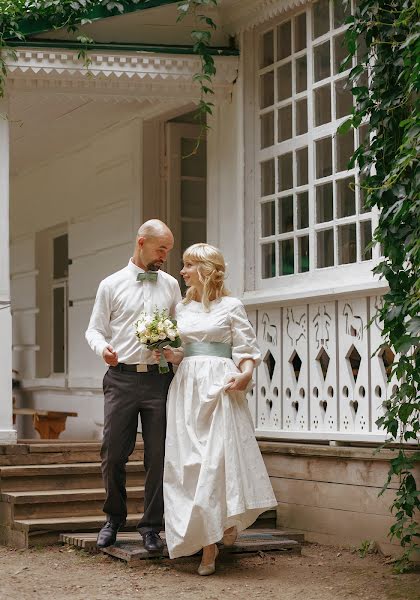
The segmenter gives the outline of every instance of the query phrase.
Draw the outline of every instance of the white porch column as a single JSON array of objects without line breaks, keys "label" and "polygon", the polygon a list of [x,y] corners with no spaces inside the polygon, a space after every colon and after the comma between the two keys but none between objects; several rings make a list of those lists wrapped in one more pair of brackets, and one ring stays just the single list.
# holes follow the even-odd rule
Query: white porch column
[{"label": "white porch column", "polygon": [[16,442],[17,436],[12,424],[12,325],[10,299],[9,211],[9,137],[8,102],[5,98],[0,100],[0,341],[0,444]]}]

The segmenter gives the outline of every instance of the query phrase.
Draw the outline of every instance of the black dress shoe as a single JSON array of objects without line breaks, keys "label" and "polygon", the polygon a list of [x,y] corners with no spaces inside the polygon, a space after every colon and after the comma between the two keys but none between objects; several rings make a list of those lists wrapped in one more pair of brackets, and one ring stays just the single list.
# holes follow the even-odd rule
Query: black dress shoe
[{"label": "black dress shoe", "polygon": [[144,548],[149,552],[159,552],[163,550],[164,544],[157,532],[152,531],[148,531],[141,534],[143,539]]},{"label": "black dress shoe", "polygon": [[116,523],[109,521],[107,521],[100,531],[97,538],[97,546],[101,548],[109,547],[115,544],[117,536],[118,530],[122,527],[123,523]]}]

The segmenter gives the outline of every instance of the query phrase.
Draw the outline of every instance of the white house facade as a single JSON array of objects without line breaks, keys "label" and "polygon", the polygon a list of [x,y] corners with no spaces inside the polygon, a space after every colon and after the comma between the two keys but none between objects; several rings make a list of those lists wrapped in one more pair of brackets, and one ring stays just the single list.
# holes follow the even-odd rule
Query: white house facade
[{"label": "white house facade", "polygon": [[[110,39],[122,45],[91,50],[89,70],[81,63],[65,32],[43,33],[32,37],[30,44],[16,48],[16,58],[9,58],[9,75],[1,112],[9,116],[0,123],[1,252],[0,311],[2,338],[0,381],[3,397],[0,409],[0,441],[12,441],[16,436],[12,423],[11,369],[18,371],[22,389],[15,394],[17,406],[78,412],[77,418],[69,418],[60,439],[97,439],[101,436],[103,363],[88,348],[84,336],[99,281],[128,262],[138,224],[153,216],[168,221],[178,240],[167,268],[176,276],[183,246],[204,239],[219,246],[227,257],[229,289],[244,300],[265,357],[256,375],[256,386],[249,402],[259,438],[341,442],[370,442],[385,439],[375,424],[389,391],[387,369],[392,357],[386,347],[379,356],[371,356],[380,343],[380,330],[375,322],[367,327],[387,287],[371,274],[380,249],[366,249],[378,216],[364,208],[358,172],[347,169],[348,160],[365,129],[338,137],[335,130],[351,111],[352,97],[345,87],[347,72],[340,73],[345,15],[341,4],[330,1],[223,1],[214,16],[220,25],[214,43],[227,50],[216,57],[215,106],[206,139],[192,156],[198,129],[190,115],[199,99],[199,90],[191,78],[200,66],[196,56],[177,52],[178,45],[187,44],[192,23],[175,24],[176,5],[167,5],[87,25],[97,42]],[[158,45],[154,51],[126,50],[121,42],[139,42]],[[18,417],[19,437],[33,437],[30,418]],[[239,55],[229,54],[229,36],[235,36]]]}]

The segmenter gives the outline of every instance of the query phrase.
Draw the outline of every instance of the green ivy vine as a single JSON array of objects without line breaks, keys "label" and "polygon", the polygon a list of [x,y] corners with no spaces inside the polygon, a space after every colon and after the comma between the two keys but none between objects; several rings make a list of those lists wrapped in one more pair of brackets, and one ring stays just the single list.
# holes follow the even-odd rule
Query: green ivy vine
[{"label": "green ivy vine", "polygon": [[[349,54],[343,66],[347,66],[354,55],[358,64],[350,71],[349,83],[356,102],[352,116],[339,127],[339,134],[366,123],[369,133],[354,154],[350,164],[359,166],[361,174],[361,184],[367,207],[379,209],[379,223],[374,235],[374,243],[380,243],[383,258],[373,271],[388,281],[389,289],[376,316],[383,325],[383,345],[377,352],[390,349],[395,357],[388,378],[396,375],[399,384],[384,404],[384,413],[376,423],[388,433],[391,442],[400,442],[396,456],[391,462],[387,480],[383,492],[396,477],[400,484],[391,508],[395,519],[390,531],[390,537],[398,539],[404,552],[395,565],[399,571],[408,570],[413,552],[420,549],[420,529],[418,521],[420,499],[414,472],[419,463],[420,399],[419,391],[420,375],[420,134],[420,6],[419,0],[358,0],[356,13],[347,19],[349,26],[346,37]],[[414,452],[406,449],[407,441],[418,445]]]},{"label": "green ivy vine", "polygon": [[208,128],[207,121],[207,116],[212,114],[214,103],[207,98],[215,93],[212,87],[212,80],[216,73],[214,58],[208,51],[211,44],[212,32],[216,30],[217,26],[213,19],[202,12],[203,8],[212,6],[217,7],[220,0],[183,0],[178,6],[179,15],[177,21],[181,21],[189,14],[193,14],[197,24],[203,24],[204,28],[197,27],[190,33],[194,43],[193,49],[196,54],[200,56],[201,64],[201,72],[195,74],[192,79],[200,85],[200,100],[197,108],[196,117],[201,125],[201,133],[198,140],[198,144]]},{"label": "green ivy vine", "polygon": [[[90,16],[92,9],[99,7],[105,8],[109,15],[122,14],[127,10],[131,10],[140,4],[148,5],[148,0],[121,0],[117,1],[103,0],[0,0],[0,98],[4,94],[7,72],[7,60],[10,56],[14,57],[14,50],[7,44],[10,39],[25,41],[24,25],[27,21],[47,23],[50,29],[66,28],[70,32],[78,32],[80,26],[91,22]],[[212,114],[213,104],[208,98],[214,94],[212,82],[216,72],[215,62],[210,50],[212,34],[216,28],[216,23],[205,11],[209,8],[218,6],[220,0],[180,0],[177,5],[178,15],[177,21],[181,21],[189,15],[193,15],[196,25],[191,32],[193,44],[193,52],[200,57],[201,65],[201,70],[193,76],[193,80],[200,86],[200,99],[197,110],[196,116],[202,126],[203,131],[207,130],[206,119],[208,114]],[[77,56],[88,69],[91,62],[89,56],[89,45],[95,41],[82,35],[77,38],[81,45]]]}]

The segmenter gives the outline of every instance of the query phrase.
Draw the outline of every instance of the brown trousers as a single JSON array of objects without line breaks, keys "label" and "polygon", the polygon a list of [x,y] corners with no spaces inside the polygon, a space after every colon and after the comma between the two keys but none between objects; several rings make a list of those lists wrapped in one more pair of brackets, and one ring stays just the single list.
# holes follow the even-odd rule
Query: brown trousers
[{"label": "brown trousers", "polygon": [[104,395],[104,431],[101,452],[103,480],[106,492],[106,498],[103,509],[110,521],[123,524],[127,516],[126,470],[125,466],[135,447],[139,414],[141,420],[144,445],[145,486],[144,509],[143,517],[137,527],[141,534],[151,530],[158,532],[162,529],[163,511],[163,477],[166,423],[166,402],[169,385],[173,377],[172,371],[166,374],[159,374],[157,369],[144,373],[121,371],[116,367],[108,370],[104,377],[103,385]]}]

